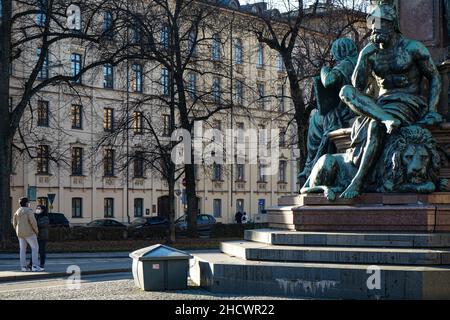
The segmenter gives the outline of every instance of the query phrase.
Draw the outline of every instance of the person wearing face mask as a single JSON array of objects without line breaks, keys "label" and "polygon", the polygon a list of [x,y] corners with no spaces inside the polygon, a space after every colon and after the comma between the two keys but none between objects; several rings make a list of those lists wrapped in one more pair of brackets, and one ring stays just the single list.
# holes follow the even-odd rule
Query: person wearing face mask
[{"label": "person wearing face mask", "polygon": [[[46,246],[49,239],[49,221],[48,212],[46,206],[42,205],[38,205],[36,208],[35,217],[37,222],[38,230],[39,257],[40,264],[39,265],[43,271],[45,267],[46,255]],[[31,260],[29,266],[32,264]]]},{"label": "person wearing face mask", "polygon": [[[38,246],[37,235],[39,231],[35,217],[31,208],[29,208],[29,200],[26,198],[21,198],[19,202],[20,208],[14,213],[13,220],[13,225],[17,236],[19,240],[20,252],[20,262],[22,271],[32,271],[36,272],[43,271],[38,264],[38,254],[39,248]],[[26,266],[26,251],[28,244],[31,248],[32,254],[32,264],[31,269]]]}]

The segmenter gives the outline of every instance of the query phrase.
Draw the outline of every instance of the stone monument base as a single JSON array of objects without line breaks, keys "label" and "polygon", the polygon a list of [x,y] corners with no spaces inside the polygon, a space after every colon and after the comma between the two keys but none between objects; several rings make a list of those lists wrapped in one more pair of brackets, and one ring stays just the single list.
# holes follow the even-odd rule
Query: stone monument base
[{"label": "stone monument base", "polygon": [[[408,194],[366,194],[354,200],[337,200],[331,203],[321,195],[303,195],[281,198],[279,206],[268,209],[268,222],[272,229],[246,231],[244,240],[221,243],[221,251],[195,254],[195,262],[190,269],[191,279],[200,286],[214,292],[237,294],[301,297],[325,299],[331,298],[344,299],[450,299],[450,198],[448,193],[436,193],[428,195]],[[370,278],[377,272],[378,278]]]},{"label": "stone monument base", "polygon": [[280,202],[280,206],[268,209],[268,220],[270,228],[277,228],[302,231],[362,231],[377,232],[390,231],[413,232],[450,232],[450,195],[446,193],[435,193],[427,195],[415,194],[395,194],[367,193],[356,199],[350,200],[337,199],[333,202],[329,202],[322,194],[313,194],[285,197]]},{"label": "stone monument base", "polygon": [[[245,240],[222,243],[221,252],[213,252],[194,254],[194,262],[190,269],[190,276],[193,281],[205,289],[218,293],[297,297],[327,299],[450,299],[450,233],[373,233],[311,232],[266,229],[246,231]],[[378,280],[368,279],[378,271]]]}]

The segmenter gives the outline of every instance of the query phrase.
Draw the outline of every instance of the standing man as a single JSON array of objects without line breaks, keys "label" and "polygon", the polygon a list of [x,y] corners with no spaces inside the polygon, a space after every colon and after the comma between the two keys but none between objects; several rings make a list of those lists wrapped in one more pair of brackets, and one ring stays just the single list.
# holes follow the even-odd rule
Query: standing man
[{"label": "standing man", "polygon": [[241,211],[238,211],[235,215],[235,219],[236,223],[241,224],[242,222],[242,216],[243,216]]},{"label": "standing man", "polygon": [[[20,207],[15,213],[13,217],[13,225],[17,236],[19,240],[20,252],[20,262],[22,271],[28,271],[39,272],[44,270],[39,267],[38,258],[38,251],[39,249],[37,236],[39,232],[37,222],[35,218],[34,213],[32,209],[28,207],[29,203],[28,198],[21,198],[19,202]],[[31,270],[27,267],[26,258],[26,253],[27,245],[30,245],[32,253],[32,266]]]}]

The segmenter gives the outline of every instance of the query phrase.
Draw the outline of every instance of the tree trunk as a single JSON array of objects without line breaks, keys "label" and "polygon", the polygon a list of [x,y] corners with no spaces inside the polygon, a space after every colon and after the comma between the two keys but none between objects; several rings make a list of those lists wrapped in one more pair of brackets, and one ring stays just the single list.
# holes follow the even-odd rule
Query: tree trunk
[{"label": "tree trunk", "polygon": [[167,244],[172,244],[176,242],[175,223],[175,182],[173,178],[169,178],[168,180],[169,190],[169,195],[168,193],[169,201],[168,213],[169,221],[169,228],[166,240]]},{"label": "tree trunk", "polygon": [[186,189],[187,204],[188,226],[188,236],[194,238],[198,236],[197,229],[198,202],[196,194],[196,184],[194,168],[194,164],[186,164],[185,167]]},{"label": "tree trunk", "polygon": [[0,227],[2,247],[6,247],[7,243],[10,239],[11,221],[10,187],[11,163],[11,148],[13,133],[10,124],[9,98],[11,55],[11,19],[12,1],[5,0],[0,2],[2,6],[2,15],[0,19],[0,110],[0,221],[1,225]]}]

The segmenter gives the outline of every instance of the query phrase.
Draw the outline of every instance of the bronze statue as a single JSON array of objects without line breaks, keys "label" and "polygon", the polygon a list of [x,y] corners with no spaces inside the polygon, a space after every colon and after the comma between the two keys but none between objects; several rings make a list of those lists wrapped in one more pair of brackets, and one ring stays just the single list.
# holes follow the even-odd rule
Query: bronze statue
[{"label": "bronze statue", "polygon": [[[378,158],[382,148],[383,136],[391,133],[400,127],[418,123],[433,125],[443,121],[442,116],[436,112],[441,89],[440,77],[437,69],[428,50],[419,42],[405,38],[400,32],[396,10],[390,5],[383,4],[375,7],[369,16],[372,26],[371,42],[360,53],[355,71],[352,78],[352,85],[344,86],[339,94],[341,98],[359,117],[352,127],[352,160],[359,169],[348,187],[341,195],[342,198],[354,198],[362,192],[363,184]],[[375,99],[365,94],[371,74],[374,77],[379,88],[379,96]],[[429,80],[429,93],[428,104],[420,94],[421,86],[423,76]]]},{"label": "bronze statue", "polygon": [[355,68],[358,54],[357,47],[353,40],[346,38],[339,38],[332,44],[331,53],[337,64],[332,68],[326,66],[322,67],[320,76],[314,78],[314,91],[317,103],[317,108],[310,118],[307,143],[308,155],[304,170],[299,174],[299,178],[304,181],[309,176],[314,165],[322,155],[329,153],[334,153],[336,150],[329,140],[328,135],[332,131],[350,126],[350,120],[354,118],[354,113],[339,99],[339,91],[345,85],[351,83],[351,77]]},{"label": "bronze statue", "polygon": [[[382,2],[372,10],[368,18],[372,28],[371,41],[361,52],[352,79],[352,85],[345,85],[340,92],[340,97],[352,111],[359,116],[352,125],[351,146],[345,154],[328,154],[319,159],[306,183],[302,189],[301,193],[324,192],[329,200],[334,200],[336,192],[343,192],[340,198],[351,199],[356,197],[364,191],[385,192],[411,192],[426,193],[441,189],[447,183],[438,179],[440,160],[435,143],[429,131],[415,124],[434,125],[443,121],[442,116],[436,112],[441,89],[440,76],[428,50],[421,43],[406,38],[400,33],[396,9],[391,5]],[[422,81],[425,77],[428,81],[428,102],[421,95]],[[374,77],[379,92],[375,94],[370,86]]]},{"label": "bronze statue", "polygon": [[[375,192],[405,192],[430,193],[439,190],[446,190],[448,180],[439,178],[440,158],[436,144],[429,130],[416,125],[411,125],[395,131],[392,135],[388,136],[383,153],[375,168],[365,182],[365,190]],[[323,192],[326,198],[331,201],[335,200],[336,194],[344,191],[351,182],[358,169],[352,161],[351,152],[344,154],[328,154],[321,157],[314,167],[310,176],[300,193],[319,193]]]}]

